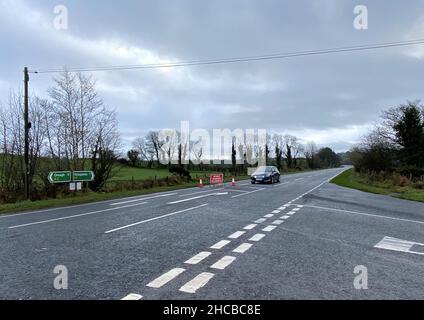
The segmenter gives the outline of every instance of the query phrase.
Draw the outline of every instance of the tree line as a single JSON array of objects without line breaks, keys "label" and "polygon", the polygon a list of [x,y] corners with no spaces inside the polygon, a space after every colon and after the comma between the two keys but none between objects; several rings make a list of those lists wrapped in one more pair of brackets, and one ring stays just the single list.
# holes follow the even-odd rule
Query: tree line
[{"label": "tree line", "polygon": [[[266,144],[263,148],[256,144],[250,144],[245,141],[240,142],[234,138],[232,143],[231,154],[231,167],[234,174],[247,172],[247,168],[254,166],[252,159],[258,159],[261,149],[264,148],[265,160],[268,165],[274,165],[280,170],[290,170],[315,169],[337,167],[341,166],[341,158],[329,147],[319,148],[315,142],[310,142],[303,144],[300,139],[292,135],[284,135],[276,133],[272,135],[267,135]],[[180,172],[184,173],[188,170],[195,169],[201,171],[208,171],[212,167],[216,168],[216,165],[212,164],[213,159],[205,157],[211,153],[205,150],[201,140],[189,141],[186,145],[179,142],[170,144],[161,139],[158,131],[150,131],[149,133],[134,140],[132,144],[133,148],[127,152],[127,158],[130,165],[135,167],[158,168],[168,167],[172,171],[178,171],[178,168],[183,168],[187,170],[185,171],[181,169]],[[170,161],[166,166],[161,159],[161,155],[167,155],[167,159],[177,159],[173,165]],[[182,160],[188,157],[188,164],[183,165]]]},{"label": "tree line", "polygon": [[424,106],[418,101],[413,102],[408,102],[384,111],[381,116],[381,120],[370,133],[363,138],[360,144],[351,150],[350,158],[355,167],[356,171],[369,175],[374,174],[388,175],[399,174],[411,180],[416,180],[423,179],[424,175]]}]

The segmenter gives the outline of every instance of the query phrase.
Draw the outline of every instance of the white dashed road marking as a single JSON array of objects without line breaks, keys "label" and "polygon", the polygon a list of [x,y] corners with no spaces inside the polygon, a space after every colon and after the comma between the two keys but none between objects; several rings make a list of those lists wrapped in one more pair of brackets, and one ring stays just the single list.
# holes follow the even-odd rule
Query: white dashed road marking
[{"label": "white dashed road marking", "polygon": [[274,217],[274,214],[270,214],[263,216],[266,218],[270,218]]},{"label": "white dashed road marking", "polygon": [[262,218],[255,221],[256,224],[260,224],[266,221],[268,219]]},{"label": "white dashed road marking", "polygon": [[160,288],[181,274],[186,270],[182,268],[175,268],[164,274],[158,278],[147,284],[147,287],[156,288]]},{"label": "white dashed road marking", "polygon": [[276,230],[276,226],[269,226],[265,228],[261,231],[268,232],[272,232],[275,228]]},{"label": "white dashed road marking", "polygon": [[236,260],[236,257],[229,256],[225,256],[217,262],[211,266],[211,268],[216,269],[223,270],[231,264]]},{"label": "white dashed road marking", "polygon": [[212,249],[221,249],[230,243],[232,241],[225,240],[223,240],[210,247]]},{"label": "white dashed road marking", "polygon": [[276,225],[280,225],[285,222],[281,220],[277,220],[275,221],[271,224]]},{"label": "white dashed road marking", "polygon": [[121,299],[121,300],[125,301],[124,300],[130,301],[133,300],[133,301],[137,300],[141,300],[143,297],[143,296],[136,294],[129,294],[129,295]]},{"label": "white dashed road marking", "polygon": [[262,240],[266,235],[264,234],[257,234],[250,239],[248,240],[251,241],[258,242]]},{"label": "white dashed road marking", "polygon": [[179,289],[179,291],[187,293],[196,293],[196,291],[205,286],[214,276],[214,274],[205,272],[200,274],[192,280],[187,283]]},{"label": "white dashed road marking", "polygon": [[251,230],[254,229],[257,225],[258,224],[251,224],[247,226],[243,229],[247,230]]},{"label": "white dashed road marking", "polygon": [[242,236],[242,235],[246,233],[245,231],[238,231],[228,237],[231,239],[237,239]]},{"label": "white dashed road marking", "polygon": [[200,252],[200,253],[190,259],[185,262],[187,264],[195,265],[199,263],[208,257],[213,253],[209,252]]},{"label": "white dashed road marking", "polygon": [[271,213],[276,214],[278,214],[282,211],[280,210],[275,210]]},{"label": "white dashed road marking", "polygon": [[244,253],[252,247],[253,245],[249,243],[245,243],[241,245],[237,248],[233,250],[233,252],[238,253]]},{"label": "white dashed road marking", "polygon": [[284,216],[282,216],[281,219],[286,220],[290,218],[290,216],[286,215]]}]

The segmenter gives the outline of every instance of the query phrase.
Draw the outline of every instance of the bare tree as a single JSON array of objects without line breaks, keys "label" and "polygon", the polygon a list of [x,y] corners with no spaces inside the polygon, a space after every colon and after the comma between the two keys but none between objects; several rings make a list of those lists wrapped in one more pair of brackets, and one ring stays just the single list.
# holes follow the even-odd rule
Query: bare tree
[{"label": "bare tree", "polygon": [[304,154],[309,168],[314,169],[316,166],[315,160],[318,150],[318,148],[315,142],[311,141],[306,144]]}]

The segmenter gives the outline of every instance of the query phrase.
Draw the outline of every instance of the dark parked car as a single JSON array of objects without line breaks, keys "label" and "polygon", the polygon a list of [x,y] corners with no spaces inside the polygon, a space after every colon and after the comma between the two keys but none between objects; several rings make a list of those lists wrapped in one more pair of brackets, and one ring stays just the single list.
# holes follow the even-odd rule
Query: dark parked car
[{"label": "dark parked car", "polygon": [[278,184],[280,181],[280,173],[278,169],[276,167],[272,166],[262,166],[264,167],[260,167],[252,174],[251,179],[252,184],[259,183],[268,183],[272,184],[277,182]]}]

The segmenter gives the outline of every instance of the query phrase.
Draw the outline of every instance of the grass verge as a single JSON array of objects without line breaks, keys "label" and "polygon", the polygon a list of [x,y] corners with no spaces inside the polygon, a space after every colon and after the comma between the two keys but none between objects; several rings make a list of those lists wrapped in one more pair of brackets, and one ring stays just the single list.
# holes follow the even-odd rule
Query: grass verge
[{"label": "grass verge", "polygon": [[424,190],[417,189],[410,186],[403,187],[394,185],[388,182],[371,182],[367,179],[354,172],[354,169],[351,169],[344,172],[332,180],[331,182],[337,185],[371,193],[387,195],[403,199],[415,201],[424,202]]}]

